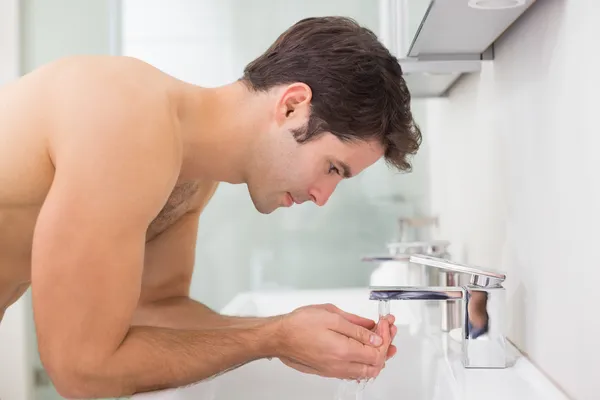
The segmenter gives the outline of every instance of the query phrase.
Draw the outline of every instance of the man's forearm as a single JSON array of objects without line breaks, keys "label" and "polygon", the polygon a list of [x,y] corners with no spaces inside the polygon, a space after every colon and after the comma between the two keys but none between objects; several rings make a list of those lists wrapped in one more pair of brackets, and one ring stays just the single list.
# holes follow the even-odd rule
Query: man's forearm
[{"label": "man's forearm", "polygon": [[275,318],[243,321],[234,326],[199,330],[181,330],[143,326],[132,327],[119,348],[100,365],[90,368],[77,367],[83,375],[79,378],[73,377],[73,382],[63,382],[73,397],[119,397],[147,391],[181,386],[197,382],[261,358],[277,356],[275,351],[278,339],[279,319]]},{"label": "man's forearm", "polygon": [[138,325],[171,328],[176,329],[189,329],[193,330],[200,329],[226,327],[239,322],[259,321],[261,319],[255,318],[248,318],[227,316],[219,314],[203,304],[186,297],[175,297],[139,306],[135,313],[133,321],[133,325]]}]

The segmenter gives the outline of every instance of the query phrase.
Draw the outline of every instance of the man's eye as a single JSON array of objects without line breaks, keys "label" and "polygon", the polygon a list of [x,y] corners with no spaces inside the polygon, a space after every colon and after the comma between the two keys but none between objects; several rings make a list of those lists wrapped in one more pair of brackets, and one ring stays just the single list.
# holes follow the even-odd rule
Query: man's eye
[{"label": "man's eye", "polygon": [[331,174],[333,172],[339,175],[340,173],[338,168],[334,166],[331,162],[330,165],[328,173]]}]

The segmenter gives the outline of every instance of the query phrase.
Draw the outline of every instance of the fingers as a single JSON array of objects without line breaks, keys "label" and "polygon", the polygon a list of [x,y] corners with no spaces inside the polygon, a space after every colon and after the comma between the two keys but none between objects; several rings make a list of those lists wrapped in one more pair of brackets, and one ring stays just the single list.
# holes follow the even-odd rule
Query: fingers
[{"label": "fingers", "polygon": [[370,319],[365,318],[357,315],[346,312],[342,310],[339,310],[339,314],[343,317],[348,321],[352,323],[363,327],[367,329],[371,329],[376,326],[376,322]]},{"label": "fingers", "polygon": [[385,318],[387,319],[390,325],[394,325],[395,321],[395,317],[391,314],[388,314]]},{"label": "fingers", "polygon": [[301,363],[288,359],[283,358],[281,359],[280,359],[284,364],[292,368],[304,373],[316,375],[320,375],[319,371],[313,368]]},{"label": "fingers", "polygon": [[376,326],[376,322],[372,320],[350,313],[344,311],[332,304],[326,304],[322,307],[329,311],[337,314],[341,316],[348,321],[352,323],[363,327],[367,329],[372,329]]},{"label": "fingers", "polygon": [[342,354],[341,359],[373,366],[381,366],[385,361],[381,355],[381,353],[378,349],[368,345],[365,345],[353,339],[349,339],[348,342],[347,354]]},{"label": "fingers", "polygon": [[382,318],[379,322],[376,331],[382,338],[385,344],[377,351],[383,359],[382,362],[385,366],[385,362],[389,360],[397,352],[396,346],[392,345],[392,342],[397,332],[397,327],[388,323],[390,319],[388,318]]},{"label": "fingers", "polygon": [[354,362],[341,364],[336,368],[321,371],[306,365],[287,358],[281,358],[280,360],[287,366],[303,373],[328,377],[343,379],[357,379],[374,378],[378,376],[384,366],[378,367]]},{"label": "fingers", "polygon": [[397,347],[394,345],[390,345],[390,346],[388,349],[387,358],[386,356],[386,361],[387,361],[396,355],[397,351]]},{"label": "fingers", "polygon": [[340,333],[361,343],[367,345],[377,347],[381,346],[384,342],[384,338],[382,338],[380,332],[375,333],[362,326],[354,324],[339,315],[331,329],[334,331]]},{"label": "fingers", "polygon": [[354,340],[350,340],[348,343],[348,355],[352,361],[359,362],[378,367],[382,367],[389,358],[395,354],[395,349],[390,356],[390,348],[393,337],[397,331],[397,328],[393,325],[390,327],[386,319],[382,319],[378,324],[376,332],[382,337],[383,343],[382,345],[378,347],[366,346],[358,341]]},{"label": "fingers", "polygon": [[353,379],[363,379],[376,378],[381,371],[382,367],[378,367],[357,363],[351,363],[348,367],[347,374],[349,375],[348,378]]},{"label": "fingers", "polygon": [[394,340],[397,333],[397,328],[395,325],[391,325],[390,327],[391,341],[390,345],[388,349],[387,354],[386,361],[394,357],[397,352],[397,348],[395,345],[391,344]]},{"label": "fingers", "polygon": [[[314,307],[321,308],[339,315],[348,321],[352,323],[363,327],[369,329],[373,329],[377,326],[376,322],[370,319],[362,317],[358,315],[346,312],[331,303],[321,304]],[[395,322],[395,318],[392,314],[388,314],[388,315],[384,317],[392,326]]]},{"label": "fingers", "polygon": [[387,344],[391,343],[391,338],[390,325],[387,318],[381,318],[377,326],[376,333],[383,339],[383,343]]}]

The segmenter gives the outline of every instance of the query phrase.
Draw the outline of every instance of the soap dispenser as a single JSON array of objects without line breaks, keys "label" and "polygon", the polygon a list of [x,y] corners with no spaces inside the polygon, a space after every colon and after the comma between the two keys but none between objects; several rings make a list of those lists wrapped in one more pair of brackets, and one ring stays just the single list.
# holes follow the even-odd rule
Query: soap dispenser
[{"label": "soap dispenser", "polygon": [[379,266],[371,273],[369,286],[411,286],[420,285],[435,286],[439,284],[440,280],[440,272],[431,268],[413,265],[409,262],[410,256],[414,254],[422,254],[434,257],[449,259],[448,247],[451,244],[447,241],[434,240],[430,241],[408,242],[393,242],[387,244],[389,256],[373,256],[363,257],[363,261],[375,262],[379,262]]}]

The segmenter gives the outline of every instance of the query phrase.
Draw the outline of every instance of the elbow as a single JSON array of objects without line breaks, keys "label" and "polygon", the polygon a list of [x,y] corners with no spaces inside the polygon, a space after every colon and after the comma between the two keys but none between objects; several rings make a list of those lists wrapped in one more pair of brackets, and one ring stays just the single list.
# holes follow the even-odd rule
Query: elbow
[{"label": "elbow", "polygon": [[73,399],[113,398],[132,395],[134,393],[128,393],[124,387],[119,386],[119,379],[110,379],[107,375],[103,373],[99,364],[95,363],[84,364],[80,361],[87,357],[74,357],[56,356],[49,358],[42,358],[42,362],[46,369],[49,377],[59,395],[64,398]]},{"label": "elbow", "polygon": [[87,399],[96,398],[96,393],[89,388],[89,384],[87,385],[78,377],[70,371],[63,369],[54,369],[48,374],[57,392],[62,398],[73,399]]},{"label": "elbow", "polygon": [[91,389],[89,380],[87,384],[83,378],[74,370],[76,369],[67,366],[50,363],[47,368],[48,375],[55,389],[61,397],[69,399],[86,399],[93,398],[95,393]]}]

